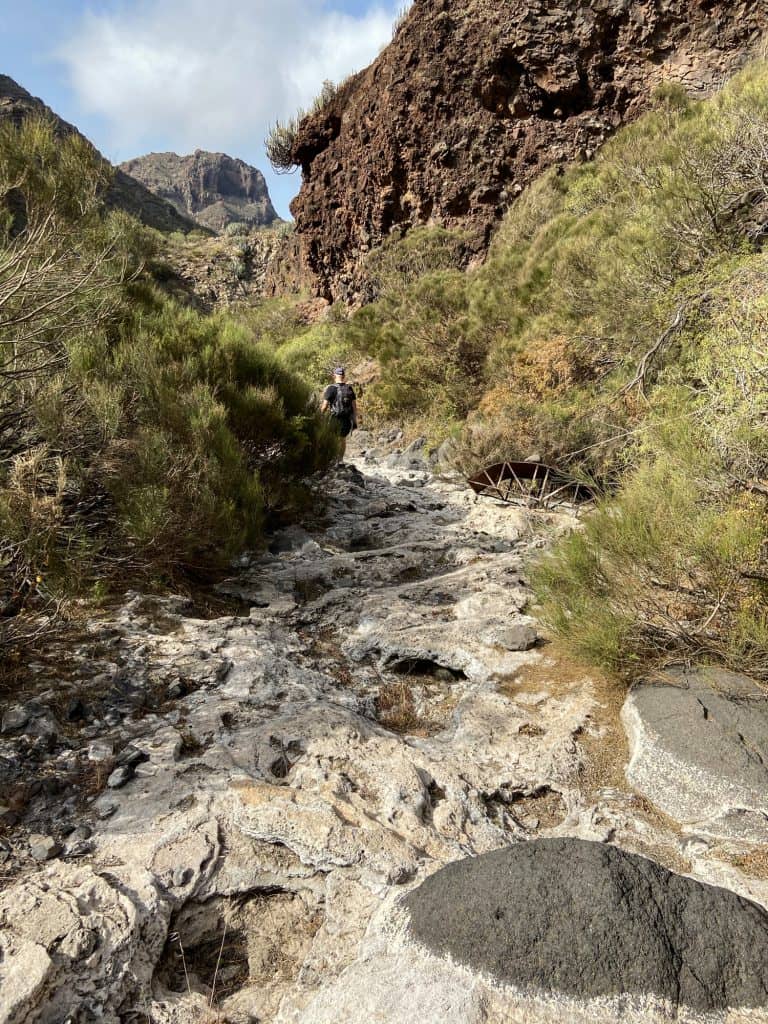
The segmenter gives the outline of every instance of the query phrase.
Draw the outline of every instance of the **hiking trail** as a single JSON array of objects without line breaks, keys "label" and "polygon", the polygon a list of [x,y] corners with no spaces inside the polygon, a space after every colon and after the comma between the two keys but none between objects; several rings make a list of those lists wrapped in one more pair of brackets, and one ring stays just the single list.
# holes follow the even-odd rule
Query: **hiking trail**
[{"label": "hiking trail", "polygon": [[[574,519],[477,499],[461,480],[437,477],[418,446],[402,453],[362,432],[353,437],[346,460],[322,484],[329,501],[324,527],[292,527],[272,536],[269,551],[243,558],[236,573],[217,589],[230,610],[204,618],[189,599],[128,594],[119,607],[89,624],[78,671],[8,713],[0,749],[6,761],[53,781],[27,793],[23,830],[4,846],[7,876],[0,902],[0,1021],[274,1021],[286,1024],[562,1019],[562,998],[501,1017],[494,986],[413,947],[403,928],[399,897],[444,865],[531,839],[566,837],[613,844],[765,902],[768,885],[733,866],[745,836],[693,834],[632,790],[624,775],[630,752],[620,716],[626,689],[564,659],[531,614],[526,572],[532,555]],[[619,1020],[613,1008],[589,1003],[583,1020]]]}]

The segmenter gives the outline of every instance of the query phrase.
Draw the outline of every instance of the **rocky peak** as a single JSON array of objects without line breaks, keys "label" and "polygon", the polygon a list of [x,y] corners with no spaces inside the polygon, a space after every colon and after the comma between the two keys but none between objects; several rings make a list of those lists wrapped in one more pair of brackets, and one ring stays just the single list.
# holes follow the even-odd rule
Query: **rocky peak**
[{"label": "rocky peak", "polygon": [[239,159],[233,158],[223,153],[213,153],[197,149],[192,155],[180,156],[171,152],[150,154],[127,161],[120,168],[141,182],[155,194],[169,202],[183,215],[191,217],[204,226],[220,233],[229,223],[242,222],[256,226],[269,225],[279,219],[270,199],[266,182],[261,171]]},{"label": "rocky peak", "polygon": [[[136,180],[120,169],[116,169],[112,183],[106,195],[107,204],[124,210],[151,227],[164,231],[177,231],[188,232],[196,225],[174,207],[152,193]],[[33,96],[9,76],[0,75],[0,121],[10,120],[19,125],[27,117],[34,116],[50,118],[58,135],[62,137],[80,133],[74,126],[61,118],[40,99]]]},{"label": "rocky peak", "polygon": [[315,289],[328,298],[359,299],[362,287],[361,259],[392,230],[430,223],[466,229],[477,253],[483,251],[504,212],[522,189],[548,166],[589,156],[614,130],[643,111],[655,87],[664,80],[678,81],[694,94],[708,94],[747,60],[768,28],[765,0],[567,0],[500,5],[489,0],[417,0],[390,44],[370,67],[350,80],[324,108],[302,121],[292,154],[304,177],[293,207],[303,266],[315,280]]}]

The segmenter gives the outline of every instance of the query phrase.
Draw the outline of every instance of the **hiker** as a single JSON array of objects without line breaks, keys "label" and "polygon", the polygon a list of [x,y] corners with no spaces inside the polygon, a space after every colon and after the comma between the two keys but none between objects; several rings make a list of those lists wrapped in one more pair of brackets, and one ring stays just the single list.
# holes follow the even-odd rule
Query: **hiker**
[{"label": "hiker", "polygon": [[358,425],[356,395],[352,387],[345,380],[346,374],[344,366],[336,366],[333,372],[334,382],[325,389],[321,406],[321,413],[329,412],[336,422],[342,437],[348,436]]}]

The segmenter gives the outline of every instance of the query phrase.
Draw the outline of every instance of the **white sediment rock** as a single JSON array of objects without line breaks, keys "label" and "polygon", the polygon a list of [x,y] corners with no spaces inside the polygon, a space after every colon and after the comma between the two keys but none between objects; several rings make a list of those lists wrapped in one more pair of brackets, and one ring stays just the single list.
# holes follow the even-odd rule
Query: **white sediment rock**
[{"label": "white sediment rock", "polygon": [[[357,459],[365,474],[345,465],[329,484],[329,527],[321,532],[286,531],[269,554],[243,559],[242,571],[223,589],[244,603],[242,613],[208,620],[194,616],[180,598],[148,602],[134,594],[116,615],[90,626],[123,654],[122,676],[128,696],[158,672],[184,680],[183,695],[150,716],[126,716],[116,728],[118,760],[128,736],[146,758],[123,787],[101,793],[92,805],[89,860],[54,862],[16,880],[0,897],[0,1024],[100,1021],[207,1022],[211,1002],[230,1021],[279,1021],[283,1024],[387,1024],[660,1019],[544,1000],[539,1005],[414,948],[398,929],[397,896],[449,862],[545,834],[649,843],[660,838],[636,813],[629,793],[582,793],[580,736],[593,732],[599,707],[591,682],[557,686],[557,666],[533,691],[515,682],[520,668],[546,664],[520,574],[544,527],[522,510],[479,502],[462,486],[420,474],[424,487],[404,486],[414,474]],[[536,810],[539,797],[551,802],[548,816]]]}]

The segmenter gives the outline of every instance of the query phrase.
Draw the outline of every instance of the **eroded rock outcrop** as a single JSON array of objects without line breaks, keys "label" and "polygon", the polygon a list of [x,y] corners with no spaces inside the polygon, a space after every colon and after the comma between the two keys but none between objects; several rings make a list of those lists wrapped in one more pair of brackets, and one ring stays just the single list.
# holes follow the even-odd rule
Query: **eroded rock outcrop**
[{"label": "eroded rock outcrop", "polygon": [[[279,228],[255,231],[245,236],[230,237],[225,234],[214,237],[187,239],[183,241],[170,240],[166,250],[166,256],[169,268],[173,273],[166,276],[164,283],[166,289],[204,312],[257,303],[268,290],[266,284],[268,274],[285,242],[283,231]],[[321,299],[314,302],[325,305]]]},{"label": "eroded rock outcrop", "polygon": [[428,223],[466,229],[476,251],[483,251],[497,222],[518,193],[547,167],[590,155],[617,127],[641,113],[659,82],[672,79],[696,94],[707,94],[745,61],[768,27],[768,12],[761,0],[612,0],[546,3],[497,4],[484,0],[417,0],[388,47],[370,67],[343,84],[333,101],[302,123],[292,156],[303,171],[302,189],[293,204],[303,264],[315,277],[317,291],[329,298],[355,299],[364,294],[361,259],[393,229]]},{"label": "eroded rock outcrop", "polygon": [[260,227],[273,224],[278,218],[271,201],[265,179],[261,171],[239,159],[233,158],[225,154],[196,150],[193,154],[182,156],[172,152],[154,153],[129,160],[120,165],[121,170],[140,182],[153,193],[173,205],[182,215],[193,219],[203,226],[220,233],[229,223],[243,223],[249,226]]}]

